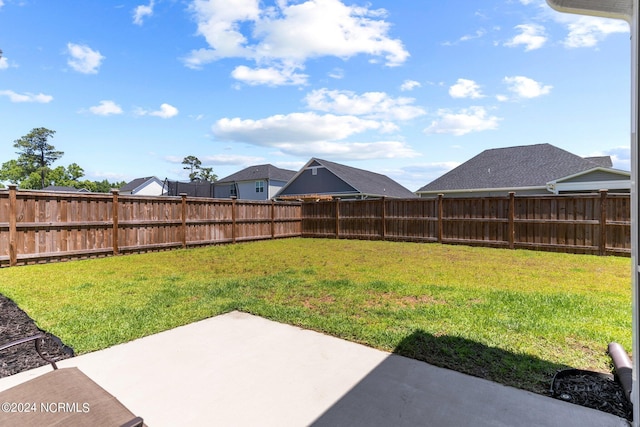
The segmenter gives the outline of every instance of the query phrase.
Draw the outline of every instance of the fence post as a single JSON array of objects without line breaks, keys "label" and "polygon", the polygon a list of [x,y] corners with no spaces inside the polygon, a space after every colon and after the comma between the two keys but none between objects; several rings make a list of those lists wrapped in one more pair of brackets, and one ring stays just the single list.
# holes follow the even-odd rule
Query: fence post
[{"label": "fence post", "polygon": [[340,226],[339,221],[340,223],[339,208],[340,198],[336,198],[335,201],[335,238],[338,239],[340,238]]},{"label": "fence post", "polygon": [[385,197],[384,195],[381,199],[381,222],[382,220],[381,229],[381,236],[382,240],[385,240],[386,236],[386,208]]},{"label": "fence post", "polygon": [[119,227],[118,223],[119,221],[119,198],[118,200],[119,193],[119,189],[112,189],[111,192],[113,197],[112,208],[112,223],[113,227],[112,232],[112,240],[113,254],[114,256],[119,254],[119,237],[118,233]]},{"label": "fence post", "polygon": [[274,239],[275,237],[275,203],[273,199],[271,201],[271,239]]},{"label": "fence post", "polygon": [[181,209],[182,231],[182,248],[185,249],[186,247],[187,237],[186,218],[187,214],[186,203],[187,193],[180,193],[181,199]]},{"label": "fence post", "polygon": [[232,243],[236,243],[236,197],[232,197]]},{"label": "fence post", "polygon": [[515,220],[514,222],[515,216],[515,192],[509,192],[508,222],[508,241],[509,249],[514,249],[515,245]]},{"label": "fence post", "polygon": [[438,194],[437,209],[437,239],[438,243],[442,243],[443,239],[443,199],[444,195],[442,194]]},{"label": "fence post", "polygon": [[605,189],[600,189],[600,234],[599,251],[599,255],[606,255],[607,232],[606,228],[607,222],[607,201],[608,191]]},{"label": "fence post", "polygon": [[15,266],[17,263],[17,249],[16,245],[17,229],[17,197],[16,193],[17,189],[17,185],[13,184],[8,184],[9,190],[9,266]]}]

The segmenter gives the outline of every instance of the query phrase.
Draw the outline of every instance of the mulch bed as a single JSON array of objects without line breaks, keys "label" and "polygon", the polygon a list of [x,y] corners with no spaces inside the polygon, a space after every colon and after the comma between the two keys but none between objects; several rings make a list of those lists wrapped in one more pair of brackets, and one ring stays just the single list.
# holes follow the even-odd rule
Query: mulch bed
[{"label": "mulch bed", "polygon": [[558,372],[553,380],[551,390],[552,396],[558,399],[612,414],[632,421],[633,407],[626,395],[623,386],[611,375],[574,369],[569,369]]},{"label": "mulch bed", "polygon": [[[594,375],[577,372],[566,375],[556,375],[551,390],[552,396],[558,399],[610,413],[626,419],[631,420],[632,414],[632,406],[626,397],[622,386],[610,376],[602,375]],[[60,339],[39,329],[33,320],[11,300],[0,294],[0,345],[39,333],[45,333],[45,338],[42,346],[43,354],[56,361],[75,356],[73,350],[62,343]],[[33,342],[29,342],[4,350],[0,356],[0,378],[48,364],[37,354]]]},{"label": "mulch bed", "polygon": [[[44,355],[55,361],[64,359],[74,356],[73,350],[62,343],[60,339],[39,329],[33,320],[12,301],[0,294],[0,345],[41,333],[45,333],[44,342],[41,347]],[[38,354],[32,341],[3,350],[0,356],[0,378],[48,364]]]}]

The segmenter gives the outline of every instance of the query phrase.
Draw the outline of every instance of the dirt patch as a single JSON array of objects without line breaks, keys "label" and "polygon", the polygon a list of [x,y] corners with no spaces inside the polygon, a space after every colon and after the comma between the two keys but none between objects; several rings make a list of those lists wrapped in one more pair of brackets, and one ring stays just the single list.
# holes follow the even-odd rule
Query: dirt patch
[{"label": "dirt patch", "polygon": [[325,305],[331,304],[335,303],[336,299],[333,296],[327,295],[322,297],[316,298],[308,298],[302,301],[302,305],[306,308],[311,310],[315,310]]},{"label": "dirt patch", "polygon": [[[44,342],[41,347],[44,355],[56,361],[68,358],[73,356],[73,350],[66,346],[56,337],[39,329],[33,320],[12,301],[0,294],[0,346],[13,341],[45,332]],[[48,364],[37,354],[33,340],[4,350],[0,354],[0,378]]]},{"label": "dirt patch", "polygon": [[446,304],[445,300],[437,299],[429,295],[422,295],[418,296],[410,295],[401,295],[391,292],[378,293],[376,292],[369,292],[370,297],[367,303],[367,308],[373,308],[386,307],[394,305],[400,308],[414,308],[423,305],[435,305]]}]

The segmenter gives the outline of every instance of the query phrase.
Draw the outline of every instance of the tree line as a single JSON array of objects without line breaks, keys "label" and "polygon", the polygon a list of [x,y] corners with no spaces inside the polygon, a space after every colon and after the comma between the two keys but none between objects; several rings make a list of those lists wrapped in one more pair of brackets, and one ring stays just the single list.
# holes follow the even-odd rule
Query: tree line
[{"label": "tree line", "polygon": [[[84,179],[84,169],[75,163],[65,166],[50,167],[63,156],[64,152],[58,150],[48,142],[55,135],[55,131],[42,127],[32,129],[29,133],[14,141],[13,147],[17,149],[18,158],[4,162],[0,168],[0,181],[8,182],[17,185],[22,189],[43,189],[50,186],[72,187],[78,189],[85,189],[91,192],[100,192],[107,193],[124,185],[127,181],[111,182],[107,180],[97,181]],[[202,166],[201,160],[194,156],[188,156],[183,159],[184,169],[190,171],[189,177],[190,181],[203,180],[214,182],[218,177],[213,172],[212,168]],[[5,187],[0,182],[0,188]]]}]

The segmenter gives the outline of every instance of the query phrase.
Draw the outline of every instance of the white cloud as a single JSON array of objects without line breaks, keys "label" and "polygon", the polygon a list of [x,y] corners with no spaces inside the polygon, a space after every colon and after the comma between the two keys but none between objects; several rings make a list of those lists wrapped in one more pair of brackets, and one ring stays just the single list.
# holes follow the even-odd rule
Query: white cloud
[{"label": "white cloud", "polygon": [[449,95],[454,98],[466,98],[477,99],[485,96],[481,93],[480,87],[475,81],[461,78],[459,78],[456,84],[450,87],[449,91]]},{"label": "white cloud", "polygon": [[5,57],[0,57],[0,70],[7,69],[9,68],[9,64],[7,58]]},{"label": "white cloud", "polygon": [[73,69],[81,73],[88,74],[96,74],[101,64],[105,57],[101,55],[99,51],[95,51],[86,45],[82,45],[71,43],[67,43],[67,51],[70,56],[67,62]]},{"label": "white cloud", "polygon": [[481,38],[486,34],[486,30],[484,29],[479,29],[473,34],[469,34],[461,36],[459,39],[453,42],[449,41],[447,41],[443,43],[442,44],[446,46],[452,46],[457,44],[461,42],[467,42],[467,41]]},{"label": "white cloud", "polygon": [[589,155],[590,156],[610,156],[612,161],[613,167],[617,169],[629,171],[631,168],[631,155],[629,146],[621,146],[609,149],[602,152],[596,152]]},{"label": "white cloud", "polygon": [[328,75],[330,77],[334,79],[340,79],[344,78],[344,70],[341,68],[335,68],[329,72]]},{"label": "white cloud", "polygon": [[530,78],[522,76],[515,76],[513,77],[506,77],[502,80],[508,85],[508,89],[518,97],[523,98],[535,98],[544,95],[549,94],[553,86],[549,85],[544,85]]},{"label": "white cloud", "polygon": [[340,116],[329,114],[321,115],[311,112],[306,113],[293,113],[285,115],[276,115],[263,119],[258,120],[234,118],[233,119],[225,118],[219,120],[212,126],[215,137],[222,140],[237,141],[269,145],[281,142],[307,142],[323,140],[341,140],[355,134],[371,130],[383,131],[390,125],[378,121],[362,119],[354,116]]},{"label": "white cloud", "polygon": [[273,67],[252,69],[243,65],[235,68],[231,74],[233,78],[250,85],[259,85],[263,84],[271,86],[290,85],[298,85],[305,84],[308,76],[304,74],[296,74],[293,69],[280,69]]},{"label": "white cloud", "polygon": [[402,167],[402,177],[401,175],[402,181],[414,183],[407,188],[413,188],[417,189],[427,184],[460,165],[460,162],[448,161],[442,162],[428,162],[415,164],[408,166]]},{"label": "white cloud", "polygon": [[153,15],[154,0],[150,0],[150,3],[147,5],[140,5],[135,8],[133,12],[133,20],[134,24],[138,25],[142,25],[145,17]]},{"label": "white cloud", "polygon": [[53,100],[53,96],[47,95],[41,93],[35,94],[27,92],[22,94],[17,93],[11,90],[0,90],[0,96],[7,96],[11,102],[16,103],[30,102],[41,103],[48,103]]},{"label": "white cloud", "polygon": [[[263,157],[239,155],[230,155],[220,154],[222,155],[202,156],[197,156],[203,165],[253,165],[265,162],[265,158]],[[171,163],[182,164],[184,157],[176,156],[165,156],[163,159]]]},{"label": "white cloud", "polygon": [[220,154],[222,155],[205,156],[199,159],[205,164],[220,165],[252,165],[259,164],[265,162],[265,158],[261,157],[250,156],[240,155],[230,155]]},{"label": "white cloud", "polygon": [[567,24],[569,32],[565,40],[563,41],[563,45],[568,48],[593,47],[605,38],[610,34],[619,33],[629,33],[629,26],[626,22],[619,20],[583,16]]},{"label": "white cloud", "polygon": [[311,112],[306,113],[294,113],[286,115],[277,115],[258,120],[234,118],[224,118],[217,121],[212,128],[213,134],[217,139],[274,148],[285,154],[299,156],[329,156],[335,159],[362,159],[414,157],[418,154],[402,141],[353,142],[344,140],[352,136],[369,131],[384,132],[397,129],[393,124],[371,120],[367,120],[352,116],[341,116],[329,114],[321,115]]},{"label": "white cloud", "polygon": [[525,45],[525,51],[531,51],[542,47],[547,40],[544,27],[536,24],[523,24],[514,27],[522,32],[511,39],[511,40],[505,43],[505,46],[512,47],[517,47],[521,45]]},{"label": "white cloud", "polygon": [[429,127],[424,130],[425,133],[446,134],[452,134],[456,136],[461,136],[473,132],[497,129],[498,124],[501,119],[495,116],[490,116],[485,108],[476,106],[461,110],[457,113],[444,109],[438,111],[439,120],[434,120]]},{"label": "white cloud", "polygon": [[89,110],[92,114],[103,116],[122,114],[123,112],[122,108],[114,102],[110,100],[102,100],[99,105],[90,107]]},{"label": "white cloud", "polygon": [[399,141],[354,142],[336,141],[314,141],[307,144],[280,144],[278,147],[283,153],[298,156],[324,156],[339,160],[362,160],[381,159],[404,158],[413,158],[421,155],[409,147],[406,143]]},{"label": "white cloud", "polygon": [[[303,84],[307,79],[282,79],[282,75],[299,77],[294,71],[304,68],[304,63],[312,57],[333,56],[346,59],[361,54],[384,58],[387,66],[395,66],[404,63],[409,55],[400,40],[388,37],[390,25],[382,19],[385,15],[384,10],[373,10],[368,7],[348,6],[337,0],[309,0],[298,2],[277,1],[275,6],[262,8],[259,0],[240,0],[232,2],[217,0],[193,0],[190,7],[198,26],[197,33],[205,38],[209,47],[192,51],[184,61],[186,66],[197,69],[208,63],[224,58],[243,58],[255,62],[258,66],[252,75],[248,66],[235,70],[235,75],[248,77],[247,81],[258,85],[262,80],[268,84]],[[265,78],[263,70],[268,70],[275,78]]]},{"label": "white cloud", "polygon": [[401,92],[402,91],[410,91],[416,88],[421,87],[421,85],[418,81],[412,80],[405,80],[400,87]]},{"label": "white cloud", "polygon": [[166,103],[162,103],[159,110],[155,111],[151,111],[145,110],[140,108],[136,109],[135,114],[142,116],[147,116],[145,115],[159,117],[165,119],[171,118],[177,116],[179,112],[178,109]]},{"label": "white cloud", "polygon": [[473,33],[475,34],[462,36],[462,37],[458,40],[463,42],[466,41],[471,40],[483,37],[486,33],[486,30],[482,29],[480,29]]},{"label": "white cloud", "polygon": [[420,107],[412,105],[415,100],[411,98],[404,97],[394,98],[383,92],[368,92],[358,95],[351,91],[345,91],[322,89],[311,91],[304,99],[310,109],[326,112],[342,114],[363,116],[367,118],[373,118],[391,120],[409,120],[426,114],[425,110]]}]

